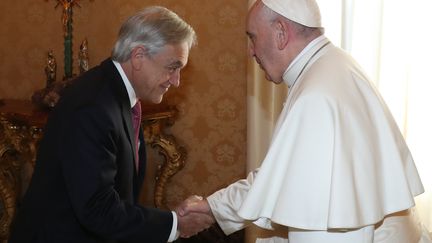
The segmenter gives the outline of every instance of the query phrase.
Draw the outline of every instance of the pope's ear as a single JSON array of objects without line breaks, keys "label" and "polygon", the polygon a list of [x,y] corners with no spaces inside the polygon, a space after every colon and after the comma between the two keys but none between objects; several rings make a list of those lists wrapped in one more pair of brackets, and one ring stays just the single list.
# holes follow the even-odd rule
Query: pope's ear
[{"label": "pope's ear", "polygon": [[283,22],[279,20],[276,20],[275,25],[276,37],[277,47],[281,50],[285,48],[288,43],[289,37],[288,26]]}]

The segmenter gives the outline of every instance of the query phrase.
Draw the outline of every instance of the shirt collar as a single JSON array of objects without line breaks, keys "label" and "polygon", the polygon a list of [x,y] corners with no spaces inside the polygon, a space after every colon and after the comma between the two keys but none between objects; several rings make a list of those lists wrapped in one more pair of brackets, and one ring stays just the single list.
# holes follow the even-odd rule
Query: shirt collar
[{"label": "shirt collar", "polygon": [[114,61],[112,61],[115,66],[120,74],[120,75],[125,86],[127,91],[131,107],[132,107],[137,103],[138,99],[136,96],[136,94],[131,84],[122,67],[119,62],[112,60]]},{"label": "shirt collar", "polygon": [[309,61],[318,50],[329,42],[329,41],[323,34],[312,41],[298,54],[285,71],[283,75],[283,79],[286,84],[290,87],[294,84],[300,74]]}]

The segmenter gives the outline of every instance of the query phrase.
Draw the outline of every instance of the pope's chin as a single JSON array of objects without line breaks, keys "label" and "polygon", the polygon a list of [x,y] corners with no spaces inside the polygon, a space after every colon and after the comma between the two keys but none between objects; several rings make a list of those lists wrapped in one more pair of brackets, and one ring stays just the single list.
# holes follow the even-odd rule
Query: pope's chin
[{"label": "pope's chin", "polygon": [[261,69],[264,73],[264,76],[267,81],[274,82],[272,78],[268,72],[260,65]]},{"label": "pope's chin", "polygon": [[279,84],[283,82],[283,78],[282,77],[278,77],[276,80],[276,78],[272,78],[267,72],[265,72],[265,76],[266,80],[267,80],[274,83],[275,84]]},{"label": "pope's chin", "polygon": [[268,72],[265,72],[265,79],[270,82],[272,82],[276,84],[279,84],[280,82],[275,81],[271,76],[266,73]]}]

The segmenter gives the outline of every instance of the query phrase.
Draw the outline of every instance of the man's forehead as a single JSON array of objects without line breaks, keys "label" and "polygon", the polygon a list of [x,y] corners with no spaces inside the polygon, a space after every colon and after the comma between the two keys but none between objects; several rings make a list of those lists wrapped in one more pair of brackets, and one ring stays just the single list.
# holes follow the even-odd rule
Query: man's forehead
[{"label": "man's forehead", "polygon": [[174,45],[173,48],[170,49],[165,57],[166,63],[167,65],[172,66],[181,67],[185,66],[188,60],[189,50],[188,48],[183,45],[177,45],[179,46]]}]

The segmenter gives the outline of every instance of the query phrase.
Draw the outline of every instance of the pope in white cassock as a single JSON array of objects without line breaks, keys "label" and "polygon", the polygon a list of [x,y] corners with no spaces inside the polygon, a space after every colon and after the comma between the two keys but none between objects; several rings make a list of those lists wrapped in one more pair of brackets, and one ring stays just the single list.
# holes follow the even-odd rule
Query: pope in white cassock
[{"label": "pope in white cassock", "polygon": [[[287,226],[289,243],[403,243],[432,242],[418,220],[414,207],[414,197],[421,194],[424,190],[410,152],[387,106],[359,66],[347,53],[336,47],[324,36],[319,9],[315,0],[259,0],[251,7],[247,22],[247,33],[251,42],[251,54],[266,74],[266,78],[276,83],[285,83],[290,89],[275,129],[270,147],[260,168],[250,173],[247,178],[216,192],[201,202],[209,206],[217,222],[226,234],[240,230],[252,222],[262,228],[271,229],[276,225]],[[270,241],[288,241],[274,238]]]}]

